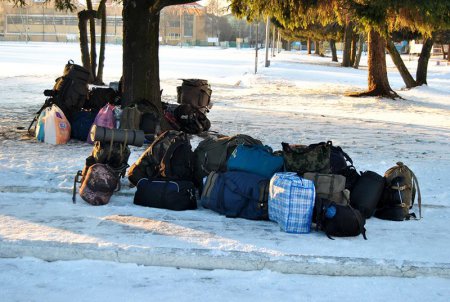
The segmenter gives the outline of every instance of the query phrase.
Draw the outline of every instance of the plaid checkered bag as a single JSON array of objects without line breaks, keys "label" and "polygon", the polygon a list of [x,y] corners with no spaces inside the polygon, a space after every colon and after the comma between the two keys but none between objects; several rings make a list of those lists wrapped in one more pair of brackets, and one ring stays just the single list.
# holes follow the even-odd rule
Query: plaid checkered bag
[{"label": "plaid checkered bag", "polygon": [[310,233],[315,197],[315,187],[312,181],[301,178],[294,172],[281,172],[276,174],[270,179],[269,194],[269,219],[278,223],[282,230],[289,233]]}]

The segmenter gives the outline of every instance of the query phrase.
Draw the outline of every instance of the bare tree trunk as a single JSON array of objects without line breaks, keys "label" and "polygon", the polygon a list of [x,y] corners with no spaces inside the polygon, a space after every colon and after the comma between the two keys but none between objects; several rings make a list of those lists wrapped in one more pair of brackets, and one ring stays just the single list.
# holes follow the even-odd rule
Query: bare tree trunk
[{"label": "bare tree trunk", "polygon": [[357,43],[358,35],[354,34],[352,36],[351,47],[350,64],[352,66],[354,66],[354,63],[356,59],[357,47]]},{"label": "bare tree trunk", "polygon": [[446,54],[445,49],[443,44],[441,44],[441,49],[443,56],[444,61],[446,58]]},{"label": "bare tree trunk", "polygon": [[352,66],[351,63],[351,50],[353,31],[353,23],[349,21],[348,20],[345,26],[344,39],[344,41],[343,56],[341,65],[344,67],[348,67]]},{"label": "bare tree trunk", "polygon": [[[89,20],[90,30],[90,59],[91,71],[93,80],[97,79],[96,78],[96,70],[97,64],[96,59],[97,61],[96,48],[96,36],[95,23],[95,19],[96,15],[92,15],[94,16],[90,16]],[[88,10],[94,11],[93,10],[92,2],[91,0],[87,0],[86,2]]]},{"label": "bare tree trunk", "polygon": [[311,40],[312,39],[308,38],[307,43],[307,54],[310,55],[311,53]]},{"label": "bare tree trunk", "polygon": [[412,88],[418,86],[418,85],[414,79],[405,65],[392,40],[388,38],[387,42],[386,47],[393,61],[400,73],[405,84],[407,88]]},{"label": "bare tree trunk", "polygon": [[101,23],[101,35],[100,42],[99,59],[98,64],[97,75],[94,84],[99,85],[104,85],[103,78],[103,74],[105,55],[106,32],[107,23],[106,22],[106,11],[105,0],[104,0],[99,4],[98,13],[100,15]]},{"label": "bare tree trunk", "polygon": [[[145,0],[124,0],[123,5],[123,75],[123,94],[122,105],[125,106],[133,104],[143,98],[151,101],[158,108],[160,116],[162,115],[159,70],[159,10],[149,10],[149,1]],[[147,27],[142,25],[147,23]]]},{"label": "bare tree trunk", "polygon": [[313,52],[317,55],[320,55],[320,42],[316,40],[315,42],[314,40],[315,52]]},{"label": "bare tree trunk", "polygon": [[363,50],[364,42],[364,34],[361,33],[359,36],[358,45],[358,49],[354,64],[353,65],[354,68],[357,69],[359,68],[359,66]]},{"label": "bare tree trunk", "polygon": [[[83,10],[78,13],[78,25],[80,37],[80,47],[82,64],[87,70],[91,71],[91,67],[89,49],[87,31],[87,21],[91,16],[95,14],[95,11],[91,10]],[[91,83],[95,80],[91,72],[89,82]]]},{"label": "bare tree trunk", "polygon": [[431,50],[433,45],[433,39],[431,38],[427,38],[424,43],[422,49],[418,62],[418,66],[416,74],[416,80],[418,85],[428,84],[427,83],[427,70],[429,59],[431,54]]},{"label": "bare tree trunk", "polygon": [[450,42],[448,45],[447,55],[447,59],[449,63],[450,61]]},{"label": "bare tree trunk", "polygon": [[329,43],[330,43],[330,45],[332,56],[332,61],[334,62],[338,62],[337,52],[336,47],[336,41],[332,39],[331,39]]},{"label": "bare tree trunk", "polygon": [[369,51],[368,52],[368,91],[361,93],[351,94],[351,96],[378,96],[383,97],[394,98],[399,97],[392,89],[389,84],[387,73],[385,51],[385,41],[377,31],[373,29],[371,29],[368,36]]}]

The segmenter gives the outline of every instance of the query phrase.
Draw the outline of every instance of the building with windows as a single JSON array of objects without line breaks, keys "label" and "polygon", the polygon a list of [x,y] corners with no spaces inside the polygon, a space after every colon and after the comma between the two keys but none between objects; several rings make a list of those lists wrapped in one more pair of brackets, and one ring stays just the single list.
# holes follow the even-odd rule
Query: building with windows
[{"label": "building with windows", "polygon": [[[79,33],[77,12],[56,11],[53,3],[45,3],[41,0],[28,0],[26,7],[16,7],[10,2],[0,1],[0,40],[15,41],[30,41],[73,42],[78,41]],[[161,13],[160,24],[160,43],[170,45],[205,45],[207,40],[205,26],[206,8],[197,3],[182,5],[166,7]],[[106,39],[108,43],[122,43],[122,25],[122,4],[107,0],[107,22]],[[100,35],[100,20],[96,20],[96,35]],[[87,8],[81,3],[75,3],[79,11]],[[94,0],[93,5],[96,9],[98,1]]]}]

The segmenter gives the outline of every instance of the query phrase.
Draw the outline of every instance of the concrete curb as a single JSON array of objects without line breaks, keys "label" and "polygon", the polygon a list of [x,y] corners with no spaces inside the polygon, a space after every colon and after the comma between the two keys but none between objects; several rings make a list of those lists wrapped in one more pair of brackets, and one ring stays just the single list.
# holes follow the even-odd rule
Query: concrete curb
[{"label": "concrete curb", "polygon": [[383,259],[378,259],[312,256],[293,255],[276,257],[258,252],[222,251],[214,251],[206,249],[152,248],[144,248],[112,246],[103,247],[93,244],[72,244],[66,245],[54,242],[34,241],[0,241],[0,258],[34,257],[47,261],[61,261],[86,259],[93,260],[111,261],[125,263],[134,263],[139,265],[173,267],[210,270],[217,269],[222,269],[246,271],[251,271],[267,269],[276,272],[291,274],[324,275],[333,276],[361,276],[420,277],[429,276],[445,278],[450,278],[450,263],[441,263],[402,261]]}]

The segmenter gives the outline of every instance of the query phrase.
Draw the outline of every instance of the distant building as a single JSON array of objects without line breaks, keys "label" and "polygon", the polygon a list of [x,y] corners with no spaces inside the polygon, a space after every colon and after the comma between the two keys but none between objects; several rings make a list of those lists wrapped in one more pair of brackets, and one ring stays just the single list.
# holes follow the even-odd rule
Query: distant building
[{"label": "distant building", "polygon": [[[27,7],[16,7],[10,2],[0,1],[0,40],[15,41],[32,41],[71,42],[78,41],[79,33],[77,12],[55,11],[53,2],[44,4],[42,0],[27,0]],[[162,10],[160,21],[160,43],[171,45],[207,45],[205,25],[206,8],[193,2],[193,4],[171,6]],[[108,43],[122,43],[123,32],[122,11],[122,5],[112,1],[107,0],[107,24],[106,39]],[[96,35],[100,35],[100,20],[96,20]],[[87,8],[81,3],[75,3],[79,11]],[[98,1],[93,0],[95,9],[98,5]]]}]

